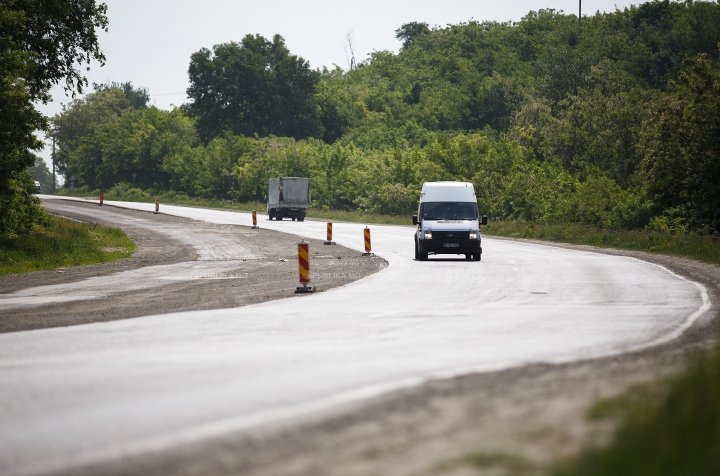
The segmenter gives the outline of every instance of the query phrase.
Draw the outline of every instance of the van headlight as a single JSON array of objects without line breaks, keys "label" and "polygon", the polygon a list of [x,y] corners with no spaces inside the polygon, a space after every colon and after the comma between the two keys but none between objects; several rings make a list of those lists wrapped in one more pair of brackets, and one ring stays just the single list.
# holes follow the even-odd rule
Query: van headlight
[{"label": "van headlight", "polygon": [[469,234],[469,239],[473,240],[478,238],[478,234],[477,230],[471,230]]},{"label": "van headlight", "polygon": [[425,229],[424,232],[424,239],[432,239],[432,231],[428,229]]}]

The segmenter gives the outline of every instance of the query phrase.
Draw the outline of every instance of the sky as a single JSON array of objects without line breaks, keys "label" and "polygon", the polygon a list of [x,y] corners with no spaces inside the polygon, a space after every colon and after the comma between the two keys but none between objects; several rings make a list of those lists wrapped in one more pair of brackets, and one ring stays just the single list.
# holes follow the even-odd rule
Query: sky
[{"label": "sky", "polygon": [[[213,45],[241,40],[247,34],[259,34],[270,39],[277,33],[283,37],[290,52],[307,60],[312,68],[339,66],[347,70],[346,37],[351,34],[356,61],[363,61],[371,51],[389,50],[397,53],[401,44],[395,37],[395,31],[403,24],[414,21],[442,27],[472,20],[505,22],[519,20],[531,10],[554,9],[578,15],[579,0],[508,0],[500,1],[474,0],[262,0],[104,0],[108,8],[109,30],[99,34],[99,43],[106,57],[106,63],[102,68],[95,62],[85,74],[89,83],[130,82],[136,87],[147,87],[153,106],[169,110],[186,102],[186,90],[189,85],[187,72],[191,54],[203,48],[212,49]],[[582,0],[582,16],[598,12],[607,12],[643,2],[623,0]],[[58,85],[51,91],[54,101],[46,105],[37,105],[41,112],[51,117],[62,111],[62,105],[72,101]],[[49,144],[40,154],[47,163],[51,163],[51,148]]]}]

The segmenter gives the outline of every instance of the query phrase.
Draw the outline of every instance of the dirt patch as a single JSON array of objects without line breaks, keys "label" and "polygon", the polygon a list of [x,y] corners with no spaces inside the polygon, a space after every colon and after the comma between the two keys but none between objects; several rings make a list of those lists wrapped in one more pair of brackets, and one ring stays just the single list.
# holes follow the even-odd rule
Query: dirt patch
[{"label": "dirt patch", "polygon": [[[203,443],[87,468],[72,474],[116,475],[226,475],[241,474],[249,476],[322,475],[466,475],[541,474],[551,463],[575,454],[584,448],[608,441],[614,428],[613,421],[590,421],[584,415],[598,399],[617,395],[632,385],[667,377],[685,368],[696,354],[714,349],[719,328],[716,319],[704,319],[675,341],[652,349],[620,356],[559,365],[531,365],[520,368],[429,382],[415,389],[393,393],[335,415],[288,429],[254,436],[231,435]],[[678,258],[577,246],[560,245],[564,247],[626,255],[657,263],[705,285],[713,296],[720,295],[720,267]],[[715,316],[717,308],[710,311]]]},{"label": "dirt patch", "polygon": [[[108,298],[12,309],[0,312],[0,333],[107,321],[181,311],[229,308],[294,296],[298,285],[297,236],[265,229],[252,230],[247,226],[216,225],[173,216],[111,207],[103,207],[130,217],[153,217],[153,222],[219,235],[238,237],[249,248],[262,250],[261,258],[244,260],[234,269],[226,271],[220,275],[197,280],[174,282],[165,286],[115,294]],[[23,289],[53,284],[69,283],[143,267],[178,263],[197,259],[198,255],[193,247],[143,226],[123,225],[119,227],[137,244],[137,250],[132,257],[107,263],[0,277],[0,293],[6,294]],[[321,240],[307,240],[310,244],[312,283],[317,293],[347,284],[384,268],[388,263],[377,257],[362,257],[360,252],[338,245],[325,246]],[[53,209],[53,200],[48,200],[44,205],[51,212],[82,221],[88,221],[87,210],[97,211],[91,221],[104,226],[119,226],[103,218],[96,205],[79,202],[62,202],[62,212]],[[68,205],[78,210],[68,212]]]},{"label": "dirt patch", "polygon": [[[136,251],[131,257],[104,263],[11,275],[0,276],[0,294],[8,294],[23,289],[39,286],[74,282],[95,276],[105,276],[130,269],[163,264],[171,264],[194,260],[198,257],[193,247],[171,238],[141,227],[133,226],[124,226],[123,230],[136,244]],[[64,213],[63,216],[80,221],[88,222],[86,215],[80,214]],[[114,226],[107,221],[97,218],[90,223],[105,226]]]}]

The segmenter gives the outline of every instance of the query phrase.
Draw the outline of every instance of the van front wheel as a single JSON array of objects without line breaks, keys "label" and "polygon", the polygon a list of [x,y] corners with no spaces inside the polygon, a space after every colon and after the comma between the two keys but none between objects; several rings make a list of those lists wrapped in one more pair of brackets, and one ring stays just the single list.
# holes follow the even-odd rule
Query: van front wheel
[{"label": "van front wheel", "polygon": [[428,254],[427,252],[423,252],[418,245],[416,252],[419,260],[422,261],[427,261],[428,259]]}]

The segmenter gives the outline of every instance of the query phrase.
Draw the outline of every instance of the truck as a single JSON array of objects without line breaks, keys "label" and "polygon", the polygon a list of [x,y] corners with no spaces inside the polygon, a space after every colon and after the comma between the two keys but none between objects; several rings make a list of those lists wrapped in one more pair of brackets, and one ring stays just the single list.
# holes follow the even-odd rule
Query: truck
[{"label": "truck", "polygon": [[294,177],[275,177],[269,179],[269,187],[267,207],[267,212],[270,219],[281,220],[284,218],[290,218],[293,220],[304,221],[306,214],[306,210],[311,206],[310,182],[310,178]]},{"label": "truck", "polygon": [[422,187],[417,214],[412,216],[413,225],[417,225],[414,240],[416,260],[425,261],[430,254],[464,254],[467,260],[480,261],[482,253],[480,225],[487,225],[487,215],[479,216],[477,201],[472,182],[425,182]]}]

